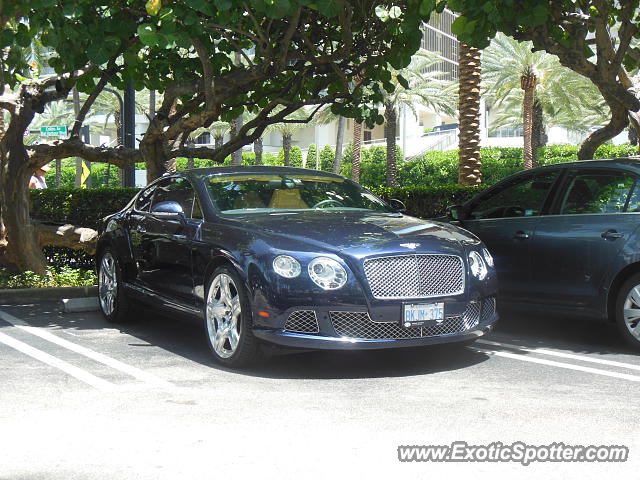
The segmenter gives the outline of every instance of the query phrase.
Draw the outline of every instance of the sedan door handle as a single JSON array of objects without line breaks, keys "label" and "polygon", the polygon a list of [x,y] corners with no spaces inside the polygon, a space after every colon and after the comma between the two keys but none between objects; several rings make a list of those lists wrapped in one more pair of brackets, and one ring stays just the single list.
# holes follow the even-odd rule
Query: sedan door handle
[{"label": "sedan door handle", "polygon": [[521,240],[527,239],[529,238],[529,234],[523,231],[518,231],[514,233],[513,238],[514,239],[523,239]]},{"label": "sedan door handle", "polygon": [[624,234],[620,233],[613,229],[611,229],[606,231],[601,234],[601,237],[608,240],[613,240],[624,237]]}]

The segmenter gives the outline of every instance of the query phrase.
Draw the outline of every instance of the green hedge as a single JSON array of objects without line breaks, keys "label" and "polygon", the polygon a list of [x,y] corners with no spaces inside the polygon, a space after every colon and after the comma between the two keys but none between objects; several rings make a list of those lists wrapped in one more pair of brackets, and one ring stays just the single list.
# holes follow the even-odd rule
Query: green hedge
[{"label": "green hedge", "polygon": [[[60,223],[69,223],[79,226],[88,227],[96,229],[100,219],[123,208],[135,194],[139,190],[134,188],[94,188],[88,189],[63,188],[59,189],[31,190],[31,216],[42,221]],[[90,269],[94,266],[92,257],[83,252],[61,247],[46,247],[43,252],[48,261],[55,267],[69,267]]]},{"label": "green hedge", "polygon": [[93,228],[97,228],[99,220],[103,217],[119,210],[134,196],[138,189],[134,188],[93,188],[89,189],[62,188],[58,189],[31,190],[31,216],[42,221],[71,223],[75,225]]},{"label": "green hedge", "polygon": [[408,215],[424,218],[433,218],[445,216],[447,206],[462,204],[477,194],[488,188],[484,186],[474,187],[465,187],[457,185],[446,185],[438,187],[412,187],[406,188],[398,187],[394,188],[384,187],[370,188],[371,191],[385,200],[389,200],[393,198],[400,200],[406,205]]},{"label": "green hedge", "polygon": [[[432,187],[456,184],[458,176],[458,150],[428,152],[416,160],[404,162],[401,159],[401,152],[398,148],[398,177],[401,187],[411,187],[415,186]],[[481,148],[483,179],[484,185],[491,185],[522,169],[522,148],[500,147]],[[360,182],[366,186],[379,186],[385,184],[386,174],[386,149],[383,145],[362,149]],[[578,146],[566,145],[553,145],[539,149],[539,165],[547,165],[572,161],[577,161]],[[597,159],[623,157],[633,155],[638,155],[640,151],[638,147],[629,145],[607,145],[600,146],[593,157]],[[350,177],[353,152],[352,144],[346,146],[341,174]]]}]

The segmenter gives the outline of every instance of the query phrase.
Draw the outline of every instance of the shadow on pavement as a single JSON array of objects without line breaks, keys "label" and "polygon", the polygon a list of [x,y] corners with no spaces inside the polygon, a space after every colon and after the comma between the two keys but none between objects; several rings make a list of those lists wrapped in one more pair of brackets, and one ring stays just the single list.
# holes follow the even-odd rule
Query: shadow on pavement
[{"label": "shadow on pavement", "polygon": [[540,311],[532,310],[511,305],[500,307],[500,319],[493,333],[489,335],[486,339],[500,342],[513,343],[531,348],[544,348],[565,350],[576,353],[619,354],[638,355],[640,350],[635,350],[626,344],[614,324],[584,318],[572,317]]},{"label": "shadow on pavement", "polygon": [[[114,328],[134,338],[128,344],[133,347],[152,345],[197,363],[231,373],[268,378],[307,379],[339,379],[414,376],[461,369],[489,360],[487,354],[455,345],[440,345],[422,348],[409,348],[363,351],[278,351],[263,363],[249,370],[232,370],[220,366],[213,360],[206,343],[202,327],[196,322],[172,318],[155,312],[138,310],[130,323],[117,325],[107,323],[99,312],[75,313],[60,313],[56,304],[45,304],[14,306],[0,306],[5,311],[36,326],[62,330],[101,330],[107,328]],[[0,319],[0,328],[5,325]],[[100,350],[108,355],[108,351]]]}]

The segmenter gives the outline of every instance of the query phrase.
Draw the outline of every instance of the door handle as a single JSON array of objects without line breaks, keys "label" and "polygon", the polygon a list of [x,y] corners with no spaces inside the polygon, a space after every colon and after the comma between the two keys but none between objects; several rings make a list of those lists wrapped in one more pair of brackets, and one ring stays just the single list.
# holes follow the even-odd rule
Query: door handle
[{"label": "door handle", "polygon": [[520,239],[522,240],[527,239],[529,238],[529,234],[523,231],[518,231],[514,233],[513,238],[514,239]]},{"label": "door handle", "polygon": [[613,240],[624,237],[624,234],[618,232],[614,229],[609,229],[601,234],[601,237],[608,240]]}]

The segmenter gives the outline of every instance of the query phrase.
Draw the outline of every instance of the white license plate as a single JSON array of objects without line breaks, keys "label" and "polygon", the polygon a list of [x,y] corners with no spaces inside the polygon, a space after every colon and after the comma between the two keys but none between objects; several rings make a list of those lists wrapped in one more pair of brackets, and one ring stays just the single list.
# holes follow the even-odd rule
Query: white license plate
[{"label": "white license plate", "polygon": [[444,320],[444,302],[437,302],[439,303],[416,304],[405,304],[403,310],[403,326],[408,328],[413,327],[425,326],[426,325],[440,323]]}]

